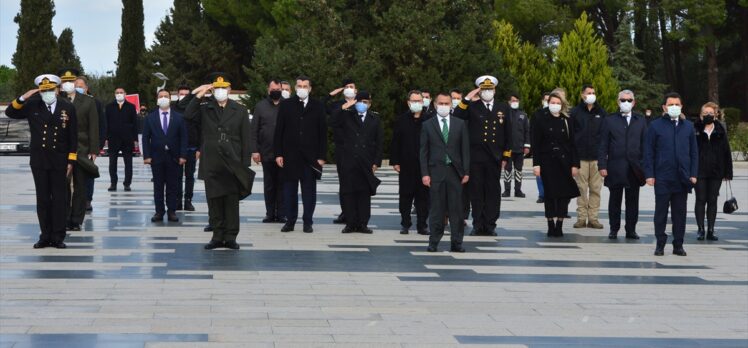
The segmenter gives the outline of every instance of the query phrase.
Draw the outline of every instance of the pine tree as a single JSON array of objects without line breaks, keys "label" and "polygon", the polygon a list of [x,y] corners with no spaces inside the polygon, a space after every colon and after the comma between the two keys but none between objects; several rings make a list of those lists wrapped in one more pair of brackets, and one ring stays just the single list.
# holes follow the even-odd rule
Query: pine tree
[{"label": "pine tree", "polygon": [[587,20],[587,15],[583,12],[579,19],[575,21],[574,28],[571,32],[564,34],[555,53],[553,76],[553,80],[555,87],[562,87],[566,89],[569,103],[573,105],[579,100],[579,94],[584,84],[590,84],[596,88],[597,101],[606,111],[617,110],[616,98],[618,92],[618,82],[613,78],[612,70],[608,63],[609,56],[606,45],[595,32],[591,22]]},{"label": "pine tree", "polygon": [[62,62],[62,66],[66,68],[75,68],[79,70],[81,74],[83,74],[83,70],[80,59],[76,52],[75,46],[73,40],[73,31],[69,28],[65,28],[61,33],[57,40],[58,48],[60,52]]},{"label": "pine tree", "polygon": [[130,93],[138,91],[138,87],[141,81],[146,79],[145,72],[141,71],[145,49],[145,39],[143,25],[144,17],[143,0],[122,0],[123,4],[122,17],[121,24],[122,30],[118,46],[118,56],[116,74],[116,83]]},{"label": "pine tree", "polygon": [[61,67],[61,60],[60,53],[57,47],[57,40],[52,30],[52,19],[55,14],[53,0],[21,0],[20,11],[14,18],[14,22],[19,25],[17,39],[16,50],[12,58],[12,62],[17,71],[13,88],[16,94],[20,94],[34,87],[33,79],[41,73],[56,73]]}]

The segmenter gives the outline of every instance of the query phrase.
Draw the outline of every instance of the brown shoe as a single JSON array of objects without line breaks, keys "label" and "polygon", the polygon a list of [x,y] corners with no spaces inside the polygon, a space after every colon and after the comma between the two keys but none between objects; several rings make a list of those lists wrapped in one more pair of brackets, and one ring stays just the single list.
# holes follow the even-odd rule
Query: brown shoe
[{"label": "brown shoe", "polygon": [[583,228],[587,227],[587,225],[585,221],[579,220],[572,226],[575,228]]},{"label": "brown shoe", "polygon": [[587,225],[587,227],[595,229],[603,229],[603,225],[596,220],[590,220]]}]

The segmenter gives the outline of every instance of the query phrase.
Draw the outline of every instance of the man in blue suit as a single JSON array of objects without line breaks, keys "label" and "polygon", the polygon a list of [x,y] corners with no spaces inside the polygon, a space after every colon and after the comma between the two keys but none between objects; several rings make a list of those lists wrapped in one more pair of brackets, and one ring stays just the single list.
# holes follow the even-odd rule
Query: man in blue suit
[{"label": "man in blue suit", "polygon": [[166,191],[166,206],[168,210],[168,221],[177,222],[176,211],[181,173],[180,168],[186,162],[187,152],[187,131],[182,115],[170,109],[171,102],[170,92],[163,89],[158,92],[157,99],[158,108],[150,113],[144,121],[142,141],[144,163],[150,165],[153,173],[154,197],[156,212],[151,219],[152,222],[163,221],[164,212],[164,188]]},{"label": "man in blue suit", "polygon": [[665,95],[663,106],[664,116],[651,122],[645,136],[644,147],[644,172],[647,184],[655,188],[656,201],[654,221],[657,243],[654,255],[663,257],[667,236],[665,232],[669,207],[671,212],[673,241],[673,254],[681,256],[687,256],[683,246],[685,230],[687,197],[697,180],[698,166],[698,151],[693,124],[682,116],[682,99],[678,93],[670,93]]}]

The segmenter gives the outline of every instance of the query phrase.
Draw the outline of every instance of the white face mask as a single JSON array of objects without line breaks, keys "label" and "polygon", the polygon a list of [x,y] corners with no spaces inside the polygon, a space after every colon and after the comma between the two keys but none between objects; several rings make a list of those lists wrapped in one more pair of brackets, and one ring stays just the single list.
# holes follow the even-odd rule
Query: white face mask
[{"label": "white face mask", "polygon": [[287,90],[282,90],[281,95],[283,99],[286,99],[290,98],[291,95],[289,91]]},{"label": "white face mask", "polygon": [[41,97],[45,104],[50,105],[54,103],[56,99],[56,94],[54,90],[50,91],[48,91],[40,92]]},{"label": "white face mask", "polygon": [[667,112],[670,117],[670,118],[674,119],[678,118],[681,114],[681,106],[673,105],[667,107]]},{"label": "white face mask", "polygon": [[423,104],[425,107],[429,107],[431,102],[431,99],[429,98],[423,98]]},{"label": "white face mask", "polygon": [[350,99],[355,97],[356,95],[355,90],[352,88],[346,88],[343,90],[343,94],[345,98],[349,98]]},{"label": "white face mask", "polygon": [[410,102],[409,104],[409,108],[411,112],[415,113],[422,112],[423,108],[423,104],[419,102]]},{"label": "white face mask", "polygon": [[297,88],[296,91],[297,96],[301,99],[304,100],[308,98],[309,94],[309,89],[305,88]]},{"label": "white face mask", "polygon": [[485,102],[489,102],[493,100],[494,99],[495,91],[493,90],[484,90],[480,92],[480,95],[481,99]]},{"label": "white face mask", "polygon": [[562,108],[561,104],[549,104],[548,108],[551,113],[556,114],[560,112]]},{"label": "white face mask", "polygon": [[170,99],[166,97],[161,97],[157,99],[157,104],[161,109],[165,109],[169,108],[170,104]]},{"label": "white face mask", "polygon": [[75,86],[73,82],[71,82],[67,81],[69,82],[64,82],[61,86],[61,88],[64,92],[69,93],[73,93],[75,90]]},{"label": "white face mask", "polygon": [[510,105],[511,108],[514,109],[518,109],[519,105],[519,102],[511,102]]},{"label": "white face mask", "polygon": [[452,107],[453,109],[458,107],[458,106],[460,102],[460,100],[458,99],[452,99]]},{"label": "white face mask", "polygon": [[548,101],[544,101],[546,100],[542,101],[543,108],[547,108],[548,106]]},{"label": "white face mask", "polygon": [[586,95],[584,99],[585,103],[588,104],[594,104],[596,100],[596,95],[592,94],[594,95]]},{"label": "white face mask", "polygon": [[125,99],[125,95],[120,93],[116,93],[115,95],[115,99],[118,103],[122,103]]},{"label": "white face mask", "polygon": [[436,110],[437,114],[441,117],[445,117],[449,115],[451,110],[450,106],[442,105],[440,105],[436,107]]},{"label": "white face mask", "polygon": [[180,101],[184,99],[185,97],[185,95],[179,95],[178,97],[178,101]]},{"label": "white face mask", "polygon": [[228,99],[228,90],[225,88],[216,88],[214,91],[214,95],[216,100],[220,102],[222,102]]},{"label": "white face mask", "polygon": [[619,105],[621,113],[630,113],[633,107],[633,103],[629,102],[620,102]]}]

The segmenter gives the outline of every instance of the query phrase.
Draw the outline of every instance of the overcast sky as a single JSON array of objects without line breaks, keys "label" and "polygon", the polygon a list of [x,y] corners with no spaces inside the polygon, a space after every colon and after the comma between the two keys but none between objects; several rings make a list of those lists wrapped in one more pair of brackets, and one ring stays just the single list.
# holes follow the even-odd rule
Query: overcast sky
[{"label": "overcast sky", "polygon": [[[116,69],[114,63],[117,58],[117,46],[121,30],[121,20],[122,2],[118,0],[55,0],[55,6],[56,14],[52,21],[54,34],[59,35],[65,27],[70,27],[73,31],[74,43],[84,69],[89,74],[103,74],[107,71]],[[11,60],[16,48],[18,26],[12,20],[20,10],[20,0],[0,0],[0,65],[11,66]],[[146,47],[150,46],[153,40],[153,34],[160,21],[168,14],[169,8],[173,5],[173,0],[144,0],[144,30],[146,41]]]}]

